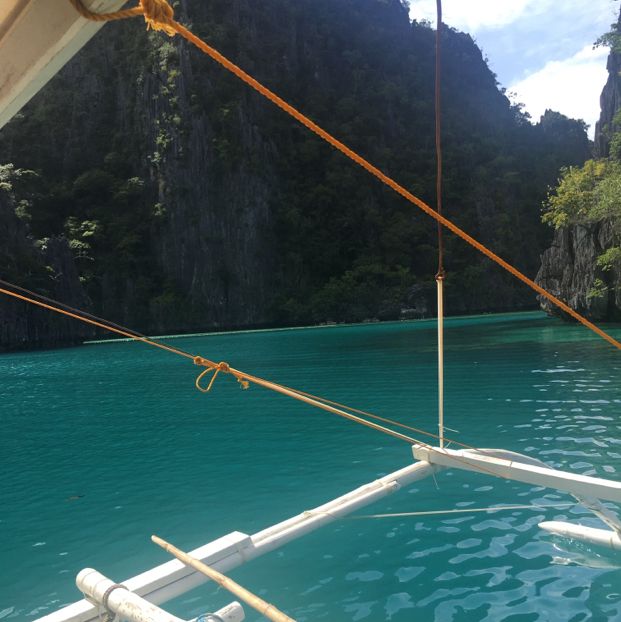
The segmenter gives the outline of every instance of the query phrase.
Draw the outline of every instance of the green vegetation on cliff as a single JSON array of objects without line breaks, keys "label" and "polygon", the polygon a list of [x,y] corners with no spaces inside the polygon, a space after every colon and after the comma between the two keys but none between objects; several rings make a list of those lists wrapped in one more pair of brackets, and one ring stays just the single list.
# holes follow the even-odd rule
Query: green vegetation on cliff
[{"label": "green vegetation on cliff", "polygon": [[[63,234],[68,240],[84,287],[96,312],[144,331],[189,330],[223,326],[394,318],[434,313],[433,293],[428,290],[435,271],[435,224],[379,184],[183,42],[145,31],[140,23],[109,24],[0,135],[1,158],[17,167],[37,171],[17,208],[36,240]],[[430,204],[434,204],[433,75],[433,32],[427,24],[411,23],[401,0],[208,0],[179,7],[179,17],[229,57]],[[539,221],[538,207],[562,166],[581,165],[590,152],[583,123],[548,111],[536,125],[506,97],[470,36],[448,29],[444,34],[443,107],[446,215],[532,276],[550,235]],[[534,298],[450,236],[447,242],[448,313],[528,307]]]},{"label": "green vegetation on cliff", "polygon": [[[579,225],[587,228],[605,224],[608,234],[603,242],[596,258],[596,266],[604,273],[618,273],[621,269],[621,132],[616,132],[611,137],[609,158],[590,159],[581,167],[564,168],[557,186],[549,194],[544,206],[543,222],[557,229]],[[617,293],[619,286],[615,279],[605,279],[600,276],[595,278],[589,291],[589,297],[601,297],[610,292]]]}]

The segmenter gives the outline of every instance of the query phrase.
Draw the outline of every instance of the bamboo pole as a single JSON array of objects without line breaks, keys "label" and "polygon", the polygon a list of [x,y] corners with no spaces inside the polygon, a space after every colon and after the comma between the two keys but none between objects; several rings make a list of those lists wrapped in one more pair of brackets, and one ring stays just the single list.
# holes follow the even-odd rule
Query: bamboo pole
[{"label": "bamboo pole", "polygon": [[261,614],[274,622],[294,622],[296,621],[279,610],[274,606],[255,595],[231,579],[197,559],[175,547],[175,546],[152,534],[152,541],[182,562],[203,574],[242,600]]}]

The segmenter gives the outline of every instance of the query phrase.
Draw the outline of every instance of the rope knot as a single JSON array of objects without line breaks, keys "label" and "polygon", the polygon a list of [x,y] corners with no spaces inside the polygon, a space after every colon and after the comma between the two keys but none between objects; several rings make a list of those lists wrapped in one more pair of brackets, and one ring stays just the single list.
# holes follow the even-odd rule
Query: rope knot
[{"label": "rope knot", "polygon": [[160,30],[171,36],[175,35],[176,31],[172,25],[174,22],[174,11],[167,0],[140,0],[140,5],[147,25],[147,29]]},{"label": "rope knot", "polygon": [[[206,393],[210,391],[217,377],[220,372],[226,373],[230,373],[231,369],[228,363],[224,362],[216,363],[198,356],[194,357],[194,363],[197,365],[206,367],[206,369],[200,373],[195,382],[196,388],[201,392]],[[211,373],[213,374],[207,388],[204,388],[200,383],[203,377]]]}]

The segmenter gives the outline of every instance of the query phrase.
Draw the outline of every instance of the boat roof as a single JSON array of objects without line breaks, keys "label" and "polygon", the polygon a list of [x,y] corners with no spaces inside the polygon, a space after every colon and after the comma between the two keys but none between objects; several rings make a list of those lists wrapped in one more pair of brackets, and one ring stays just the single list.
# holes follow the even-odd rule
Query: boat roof
[{"label": "boat roof", "polygon": [[[0,129],[97,33],[104,23],[89,21],[80,16],[68,0],[3,0],[0,5]],[[95,12],[111,12],[119,9],[127,0],[82,0],[85,6]]]}]

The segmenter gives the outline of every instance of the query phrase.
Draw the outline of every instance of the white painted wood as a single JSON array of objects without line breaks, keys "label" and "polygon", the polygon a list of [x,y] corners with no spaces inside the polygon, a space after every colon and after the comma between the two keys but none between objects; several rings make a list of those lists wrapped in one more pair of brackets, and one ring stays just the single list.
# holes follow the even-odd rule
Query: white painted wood
[{"label": "white painted wood", "polygon": [[553,534],[575,539],[593,544],[604,546],[616,550],[621,550],[621,536],[614,531],[594,528],[584,526],[560,521],[547,521],[539,524],[540,528]]},{"label": "white painted wood", "polygon": [[561,490],[584,497],[591,497],[621,503],[621,482],[594,477],[580,475],[534,465],[516,460],[504,459],[482,454],[478,454],[473,450],[454,450],[418,445],[413,445],[413,453],[415,458],[438,465],[477,472],[526,483]]},{"label": "white painted wood", "polygon": [[[155,606],[129,590],[118,587],[110,592],[107,601],[107,608],[119,616],[119,618],[131,622],[184,622],[183,620]],[[109,589],[114,587],[115,583],[94,569],[86,568],[77,575],[76,584],[79,590],[96,605],[103,605],[103,599]]]},{"label": "white painted wood", "polygon": [[[418,462],[362,486],[321,506],[302,513],[250,536],[239,532],[234,532],[194,550],[190,554],[221,572],[225,572],[261,555],[275,549],[320,527],[384,497],[415,481],[428,477],[441,468],[425,462]],[[122,582],[126,587],[154,604],[160,604],[183,594],[207,581],[206,577],[176,560],[172,560],[134,577]],[[41,618],[36,622],[95,622],[98,618],[98,609],[85,599]]]},{"label": "white painted wood", "polygon": [[[132,622],[185,622],[179,618],[145,600],[136,594],[126,589],[116,588],[110,592],[107,601],[108,609],[118,615],[120,619]],[[87,568],[81,571],[76,578],[76,584],[79,590],[90,600],[95,604],[103,606],[106,592],[116,584],[94,569]],[[237,602],[233,602],[214,613],[214,618],[222,622],[242,622],[245,618],[242,606]]]},{"label": "white painted wood", "polygon": [[243,622],[245,619],[245,614],[240,602],[234,601],[231,603],[213,613],[215,618],[224,622]]},{"label": "white painted wood", "polygon": [[[584,507],[589,510],[613,530],[617,532],[621,535],[621,518],[613,511],[602,504],[599,499],[592,496],[588,496],[572,493],[575,499]],[[536,458],[526,455],[506,450],[485,448],[477,448],[474,454],[489,456],[497,458],[545,468],[549,468],[547,464]],[[472,453],[473,450],[466,450],[465,453]]]},{"label": "white painted wood", "polygon": [[[104,24],[90,21],[79,15],[67,0],[0,0],[0,128],[4,126],[79,50]],[[127,0],[87,0],[84,5],[96,12],[110,12],[120,8]]]}]

